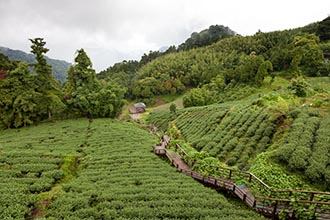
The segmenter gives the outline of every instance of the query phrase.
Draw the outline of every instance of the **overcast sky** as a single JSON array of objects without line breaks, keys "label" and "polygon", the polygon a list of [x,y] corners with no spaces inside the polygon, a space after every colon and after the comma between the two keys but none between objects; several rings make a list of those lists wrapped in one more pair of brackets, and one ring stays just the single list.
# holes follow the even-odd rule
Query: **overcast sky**
[{"label": "overcast sky", "polygon": [[330,15],[330,0],[228,0],[224,1],[216,0],[0,0],[0,45],[29,52],[31,47],[28,38],[43,37],[47,43],[46,47],[51,50],[47,53],[49,57],[73,62],[76,50],[82,48],[86,50],[92,61],[95,69],[99,71],[123,60],[138,59],[144,54],[151,50],[157,50],[164,46],[181,44],[194,31],[200,31],[216,24],[227,26],[239,34],[244,35],[252,35],[259,30],[266,32],[303,26],[313,22],[322,20]]}]

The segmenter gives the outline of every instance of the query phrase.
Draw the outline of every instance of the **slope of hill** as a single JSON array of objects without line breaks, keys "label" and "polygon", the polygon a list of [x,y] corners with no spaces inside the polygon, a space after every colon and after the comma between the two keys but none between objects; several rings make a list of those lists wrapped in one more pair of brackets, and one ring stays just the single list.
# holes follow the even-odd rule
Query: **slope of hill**
[{"label": "slope of hill", "polygon": [[[295,95],[292,90],[288,89],[289,81],[277,77],[272,84],[268,82],[248,97],[238,100],[201,107],[195,107],[179,110],[174,114],[167,110],[151,113],[148,122],[154,124],[165,130],[171,125],[176,127],[180,135],[198,151],[206,151],[212,156],[229,165],[240,169],[252,171],[270,185],[281,189],[288,188],[304,189],[306,181],[314,187],[326,190],[330,190],[329,156],[330,148],[325,130],[329,129],[330,111],[330,96],[329,77],[309,78],[309,95],[302,98]],[[298,174],[302,180],[293,184],[287,179]],[[285,169],[280,168],[280,173],[288,177],[279,178],[275,167],[282,164]],[[268,162],[263,164],[260,160],[267,160]],[[230,92],[227,92],[228,97]]]},{"label": "slope of hill", "polygon": [[[65,61],[61,60],[52,59],[46,56],[47,63],[52,66],[52,68],[53,74],[56,79],[61,82],[65,82],[66,81],[67,71],[71,65],[71,64]],[[0,46],[0,53],[2,53],[6,55],[11,60],[15,60],[24,61],[28,63],[34,63],[37,61],[36,60],[33,54],[29,54],[19,50],[13,50],[9,48],[3,47]]]},{"label": "slope of hill", "polygon": [[37,219],[45,217],[49,219],[176,219],[263,219],[257,213],[230,201],[213,189],[207,188],[190,178],[179,173],[151,151],[153,145],[158,140],[146,131],[132,124],[106,119],[95,119],[90,125],[87,119],[78,119],[45,124],[33,127],[11,130],[0,131],[0,168],[1,186],[0,219]]}]

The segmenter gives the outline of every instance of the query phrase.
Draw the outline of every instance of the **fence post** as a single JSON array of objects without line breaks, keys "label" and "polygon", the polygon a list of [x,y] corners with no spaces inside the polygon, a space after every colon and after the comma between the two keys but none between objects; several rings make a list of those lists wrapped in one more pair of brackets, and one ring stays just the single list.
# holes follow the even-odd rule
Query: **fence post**
[{"label": "fence post", "polygon": [[310,201],[313,201],[314,197],[314,192],[311,192]]},{"label": "fence post", "polygon": [[275,217],[278,203],[277,199],[275,202],[275,205],[272,213],[273,217]]},{"label": "fence post", "polygon": [[229,173],[229,179],[231,179],[232,174],[232,170],[230,170]]},{"label": "fence post", "polygon": [[250,173],[249,172],[249,177],[248,182],[250,183],[252,178],[252,174]]}]

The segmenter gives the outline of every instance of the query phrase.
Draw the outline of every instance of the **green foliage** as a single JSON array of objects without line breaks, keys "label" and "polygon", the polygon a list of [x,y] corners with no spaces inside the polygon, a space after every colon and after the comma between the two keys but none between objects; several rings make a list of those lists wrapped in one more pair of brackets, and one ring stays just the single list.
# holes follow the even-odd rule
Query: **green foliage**
[{"label": "green foliage", "polygon": [[52,91],[42,87],[37,83],[40,82],[39,75],[31,75],[27,63],[21,62],[16,69],[10,72],[7,78],[0,81],[0,93],[2,98],[0,101],[0,127],[4,127],[7,128],[24,126],[32,124],[48,117],[50,111],[57,111],[64,107],[63,104],[57,95]]},{"label": "green foliage", "polygon": [[[1,149],[0,166],[1,188],[0,219],[16,219],[35,218],[34,213],[41,210],[39,204],[50,202],[43,207],[40,218],[55,219],[151,219],[155,218],[178,219],[264,219],[253,211],[232,203],[225,197],[214,190],[203,186],[190,178],[178,173],[169,165],[149,150],[157,142],[156,138],[144,130],[139,128],[132,124],[106,119],[95,119],[90,125],[86,119],[64,121],[16,130],[6,130],[0,132],[0,145]],[[48,198],[44,196],[55,188],[59,188],[58,192],[54,197]],[[62,182],[67,176],[74,172],[78,173],[70,181]]]},{"label": "green foliage", "polygon": [[292,60],[290,66],[290,71],[294,74],[302,72],[308,76],[319,76],[319,69],[322,65],[324,58],[319,42],[319,38],[313,34],[309,35],[301,36],[296,36],[293,41],[291,45]]},{"label": "green foliage", "polygon": [[173,112],[171,113],[176,114],[177,107],[176,104],[172,103],[169,108],[170,112]]},{"label": "green foliage", "polygon": [[123,98],[125,91],[119,87],[115,82],[106,83],[105,81],[101,82],[97,80],[95,71],[92,67],[92,63],[84,50],[81,49],[77,51],[77,55],[75,59],[76,64],[68,70],[68,80],[65,86],[65,95],[66,101],[71,111],[83,116],[92,117],[115,117],[119,115],[124,102],[123,103]]},{"label": "green foliage", "polygon": [[330,39],[329,37],[330,35],[330,16],[329,16],[323,20],[322,21],[318,23],[317,27],[317,31],[316,32],[318,36],[319,36],[322,41],[325,41]]},{"label": "green foliage", "polygon": [[50,50],[44,47],[46,43],[43,38],[36,38],[34,39],[29,39],[31,42],[32,43],[31,48],[31,52],[36,56],[37,64],[33,65],[35,66],[35,70],[37,74],[42,75],[46,77],[50,77],[48,76],[51,75],[51,67],[48,65],[46,60],[43,54],[47,53]]},{"label": "green foliage", "polygon": [[[148,125],[149,124],[157,126],[160,129],[164,131],[168,128],[170,122],[175,119],[175,115],[170,113],[168,110],[164,110],[162,111],[151,112],[148,116],[147,121]],[[180,113],[180,110],[179,112],[178,110],[176,115],[177,117]]]},{"label": "green foliage", "polygon": [[64,121],[59,123],[43,124],[37,126],[26,128],[4,130],[0,132],[0,147],[1,151],[0,160],[0,173],[1,183],[0,192],[1,196],[0,207],[0,219],[21,219],[32,218],[32,215],[39,202],[39,193],[50,190],[55,184],[59,182],[68,175],[62,168],[65,155],[74,155],[78,157],[79,153],[76,152],[84,142],[88,124],[87,120],[77,120],[73,121]]},{"label": "green foliage", "polygon": [[[259,85],[261,85],[263,82],[265,77],[269,75],[268,72],[269,71],[273,71],[273,67],[271,62],[270,61],[266,61],[262,63],[259,67],[257,73],[255,77],[255,82]],[[271,77],[274,78],[274,76]]]},{"label": "green foliage", "polygon": [[125,95],[126,98],[132,98],[132,82],[136,72],[140,66],[140,64],[138,61],[134,61],[130,60],[131,61],[124,61],[120,63],[117,63],[105,70],[100,72],[101,73],[97,74],[97,78],[101,80],[101,79],[105,80],[109,82],[114,82],[124,88],[127,88]]},{"label": "green foliage", "polygon": [[[61,60],[52,59],[45,56],[45,58],[47,62],[52,68],[52,73],[56,80],[60,81],[61,82],[65,82],[66,78],[66,73],[71,64],[65,61]],[[23,61],[32,64],[36,62],[35,55],[26,53],[22,51],[18,50],[14,50],[0,46],[0,53],[2,53],[8,56],[9,60],[14,63]],[[14,66],[13,69],[15,68]]]},{"label": "green foliage", "polygon": [[[271,160],[271,156],[273,152],[266,152],[258,155],[255,159],[252,165],[249,170],[251,172],[263,181],[274,189],[296,189],[298,190],[303,189],[307,190],[310,189],[300,177],[286,171],[285,167],[279,165]],[[257,190],[259,189],[254,189]]]},{"label": "green foliage", "polygon": [[214,103],[216,100],[214,95],[211,91],[204,87],[200,88],[195,88],[190,90],[188,94],[184,95],[183,99],[183,103],[184,107],[196,106],[200,106],[207,105]]},{"label": "green foliage", "polygon": [[149,51],[149,53],[147,54],[144,53],[139,63],[141,66],[146,64],[150,62],[158,57],[159,57],[163,54],[161,52],[157,51]]},{"label": "green foliage", "polygon": [[34,69],[38,76],[35,78],[35,82],[37,85],[36,89],[41,95],[39,97],[37,102],[40,107],[39,114],[42,115],[42,119],[51,118],[53,112],[58,113],[65,108],[65,106],[61,99],[62,95],[59,83],[53,78],[51,66],[47,64],[47,62],[43,54],[46,53],[50,50],[44,47],[46,43],[42,38],[36,38],[34,39],[29,39],[32,43],[31,48],[31,52],[36,55],[37,63],[33,65]]},{"label": "green foliage", "polygon": [[307,90],[309,86],[306,81],[302,78],[298,77],[299,78],[292,79],[291,85],[287,88],[290,89],[296,96],[301,97],[306,97],[307,95]]},{"label": "green foliage", "polygon": [[276,131],[276,127],[282,123],[283,112],[279,112],[276,108],[272,110],[268,109],[268,106],[259,106],[240,102],[228,103],[213,105],[202,107],[187,108],[182,110],[178,110],[176,118],[170,116],[169,112],[155,112],[149,117],[148,122],[162,127],[163,128],[172,121],[172,126],[177,128],[175,134],[179,133],[182,136],[198,150],[202,150],[207,152],[212,156],[217,158],[231,166],[236,165],[243,169],[247,169],[249,164],[256,155],[267,150],[272,141],[273,136]]},{"label": "green foliage", "polygon": [[[222,93],[226,87],[241,86],[258,87],[264,85],[264,78],[270,75],[273,81],[275,77],[274,71],[280,72],[279,74],[289,78],[301,75],[309,76],[328,75],[330,65],[325,62],[320,41],[316,35],[316,25],[310,25],[303,28],[265,33],[259,32],[252,36],[239,36],[226,27],[216,25],[199,33],[193,33],[187,41],[179,46],[178,51],[173,45],[165,52],[153,51],[143,55],[140,62],[134,61],[124,62],[117,64],[100,74],[100,78],[104,78],[108,81],[116,81],[127,88],[126,98],[152,99],[156,96],[170,94],[182,94],[187,88],[192,89],[197,88],[207,92],[212,90],[212,102],[219,102],[223,101]],[[193,106],[195,101],[197,106],[211,103],[204,100],[207,96],[192,102],[186,106]],[[201,91],[191,90],[197,94]]]},{"label": "green foliage", "polygon": [[7,72],[12,70],[15,69],[15,63],[10,61],[6,55],[1,53],[0,54],[0,71],[5,71]]},{"label": "green foliage", "polygon": [[208,29],[204,30],[199,33],[193,32],[195,33],[192,33],[190,38],[188,38],[185,42],[180,45],[179,44],[178,50],[187,50],[200,47],[206,46],[216,42],[220,40],[221,39],[227,38],[235,35],[235,32],[233,31],[229,28],[222,25],[211,25]]},{"label": "green foliage", "polygon": [[[204,85],[211,91],[217,93],[214,97],[216,101],[221,101],[221,93],[227,85],[247,84],[251,86],[259,86],[263,85],[265,77],[270,76],[274,79],[275,75],[272,71],[281,71],[281,74],[289,78],[301,75],[309,76],[328,75],[328,64],[325,62],[319,39],[313,33],[312,29],[305,28],[286,31],[281,31],[266,33],[259,32],[255,35],[246,37],[236,36],[219,40],[218,42],[205,47],[172,53],[161,56],[155,59],[138,69],[133,85],[133,95],[139,97],[152,97],[156,95],[172,93],[180,93],[186,88],[203,88]],[[170,80],[178,80],[184,87],[180,91],[174,86],[177,91],[172,91]],[[194,41],[193,45],[197,45],[200,38],[198,33],[194,33],[190,41]]]},{"label": "green foliage", "polygon": [[290,170],[301,172],[307,180],[314,182],[321,179],[324,184],[316,184],[328,190],[329,182],[328,172],[326,168],[329,161],[325,152],[327,148],[325,143],[327,138],[324,132],[329,125],[329,116],[322,117],[318,114],[316,114],[312,111],[305,110],[290,115],[294,116],[294,120],[285,139],[283,144],[278,149],[273,156],[276,160],[287,165]]}]

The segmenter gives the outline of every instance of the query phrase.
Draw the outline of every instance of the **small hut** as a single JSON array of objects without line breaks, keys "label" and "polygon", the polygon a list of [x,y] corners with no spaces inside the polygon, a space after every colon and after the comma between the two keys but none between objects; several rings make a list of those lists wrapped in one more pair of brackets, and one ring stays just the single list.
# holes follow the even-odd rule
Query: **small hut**
[{"label": "small hut", "polygon": [[132,109],[130,109],[130,113],[132,114],[137,113],[144,113],[146,108],[146,105],[144,103],[140,102],[135,104],[134,103],[134,108]]}]

